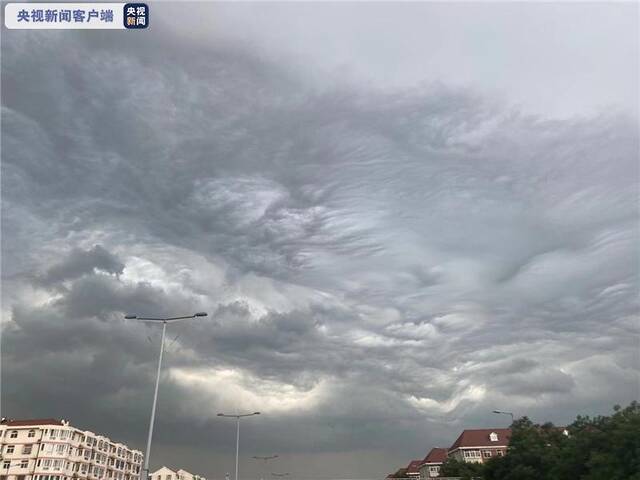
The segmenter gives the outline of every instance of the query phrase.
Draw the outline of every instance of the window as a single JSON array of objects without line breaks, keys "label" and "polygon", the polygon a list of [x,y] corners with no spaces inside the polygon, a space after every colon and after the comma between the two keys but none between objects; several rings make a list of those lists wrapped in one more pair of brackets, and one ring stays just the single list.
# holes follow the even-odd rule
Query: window
[{"label": "window", "polygon": [[18,431],[16,430],[12,430],[10,434],[10,438],[17,438],[18,434]]},{"label": "window", "polygon": [[25,475],[18,475],[17,478],[17,480],[25,480]]},{"label": "window", "polygon": [[3,469],[9,469],[10,465],[10,461],[4,461],[3,464]]},{"label": "window", "polygon": [[23,448],[23,454],[31,454],[32,450],[32,445],[30,444],[28,445],[24,445]]},{"label": "window", "polygon": [[15,446],[13,445],[8,445],[6,449],[6,453],[9,454],[10,454],[14,453],[15,449]]},{"label": "window", "polygon": [[498,456],[502,457],[504,454],[505,453],[501,450],[498,450],[497,452],[497,456]]},{"label": "window", "polygon": [[466,458],[479,458],[480,456],[480,452],[476,450],[466,450],[465,452],[464,450],[463,456]]},{"label": "window", "polygon": [[29,438],[31,438],[35,437],[35,430],[29,430],[28,435]]},{"label": "window", "polygon": [[483,457],[488,458],[492,456],[492,452],[489,450],[484,450],[483,453]]},{"label": "window", "polygon": [[20,468],[23,469],[24,469],[28,467],[28,460],[24,459],[22,461],[21,459]]},{"label": "window", "polygon": [[490,441],[495,442],[499,441],[498,440],[498,434],[494,432],[491,432],[490,436],[489,434]]}]

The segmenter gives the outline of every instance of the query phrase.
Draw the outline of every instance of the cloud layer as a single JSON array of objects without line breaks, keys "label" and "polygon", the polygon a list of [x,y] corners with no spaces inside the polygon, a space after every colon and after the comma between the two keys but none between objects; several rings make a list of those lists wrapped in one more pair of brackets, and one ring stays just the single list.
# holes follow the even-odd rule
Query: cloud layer
[{"label": "cloud layer", "polygon": [[[569,421],[575,413],[600,413],[638,397],[638,135],[635,120],[616,113],[563,121],[532,117],[468,91],[436,84],[390,91],[334,85],[319,89],[267,58],[232,44],[206,46],[151,30],[143,36],[5,31],[2,60],[2,121],[3,413],[12,416],[59,416],[142,447],[159,344],[159,330],[122,319],[122,314],[170,315],[207,310],[209,318],[170,327],[152,464],[170,463],[217,478],[232,470],[233,427],[214,418],[218,411],[262,410],[265,414],[243,427],[243,450],[250,455],[280,453],[283,467],[300,477],[371,476],[453,440],[460,428],[503,423],[487,413],[500,407],[541,420]],[[260,470],[246,459],[242,465],[247,479]]]}]

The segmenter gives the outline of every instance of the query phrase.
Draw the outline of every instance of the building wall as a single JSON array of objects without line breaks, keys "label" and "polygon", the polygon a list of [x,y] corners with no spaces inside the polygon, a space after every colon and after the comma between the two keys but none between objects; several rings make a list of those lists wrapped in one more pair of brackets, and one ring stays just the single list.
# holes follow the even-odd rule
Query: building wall
[{"label": "building wall", "polygon": [[164,466],[152,473],[150,473],[151,480],[177,480],[177,473],[172,470]]},{"label": "building wall", "polygon": [[420,469],[420,478],[423,479],[438,478],[441,464],[423,464]]},{"label": "building wall", "polygon": [[83,431],[65,423],[61,425],[46,424],[40,425],[14,425],[2,423],[0,427],[0,480],[136,480],[139,475],[143,457],[142,452],[131,449],[124,444],[113,442],[108,438],[89,431]]},{"label": "building wall", "polygon": [[493,446],[489,447],[462,447],[451,452],[449,452],[448,456],[457,460],[469,463],[483,463],[493,457],[506,454],[506,447],[498,447]]},{"label": "building wall", "polygon": [[192,474],[186,470],[180,469],[176,471],[172,470],[165,466],[164,466],[152,473],[151,474],[151,480],[206,480],[206,478],[201,476]]}]

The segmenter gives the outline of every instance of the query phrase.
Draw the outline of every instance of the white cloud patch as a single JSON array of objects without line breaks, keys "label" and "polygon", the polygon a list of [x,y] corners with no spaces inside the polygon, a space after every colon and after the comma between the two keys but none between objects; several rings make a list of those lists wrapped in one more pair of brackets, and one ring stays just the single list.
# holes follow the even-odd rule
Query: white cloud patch
[{"label": "white cloud patch", "polygon": [[300,390],[296,386],[263,379],[236,369],[204,369],[174,368],[169,371],[170,379],[189,392],[188,402],[191,406],[189,410],[183,411],[183,415],[188,415],[193,407],[212,418],[221,412],[232,414],[259,411],[263,411],[267,414],[302,414],[318,407],[329,396],[330,386],[329,381],[322,381],[309,390]]}]

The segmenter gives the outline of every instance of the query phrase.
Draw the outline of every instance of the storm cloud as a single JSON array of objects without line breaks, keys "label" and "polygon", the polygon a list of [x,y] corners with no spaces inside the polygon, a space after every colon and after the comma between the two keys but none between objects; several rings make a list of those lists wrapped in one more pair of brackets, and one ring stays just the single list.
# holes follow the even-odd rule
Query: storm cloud
[{"label": "storm cloud", "polygon": [[606,413],[611,406],[638,398],[638,116],[623,109],[603,109],[596,114],[552,118],[527,112],[473,88],[442,81],[389,86],[328,79],[323,86],[263,47],[220,33],[215,42],[194,32],[184,36],[169,27],[171,8],[157,5],[149,32],[56,32],[2,31],[2,230],[3,310],[2,333],[3,415],[15,417],[57,416],[141,448],[145,437],[159,344],[159,329],[123,319],[124,312],[155,316],[207,311],[210,317],[170,326],[151,463],[174,465],[218,479],[233,468],[233,426],[215,419],[218,411],[261,410],[265,414],[244,424],[242,477],[251,478],[260,472],[249,456],[279,453],[281,469],[306,478],[378,477],[437,446],[447,446],[462,428],[503,425],[490,411],[505,408],[538,421],[569,422],[576,413]]}]

